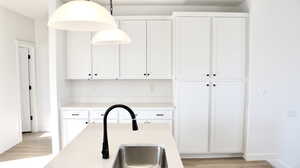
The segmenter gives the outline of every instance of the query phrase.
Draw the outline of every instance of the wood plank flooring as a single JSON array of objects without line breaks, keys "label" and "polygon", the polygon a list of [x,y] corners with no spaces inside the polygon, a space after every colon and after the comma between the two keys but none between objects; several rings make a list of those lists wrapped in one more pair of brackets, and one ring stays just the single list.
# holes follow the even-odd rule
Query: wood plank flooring
[{"label": "wood plank flooring", "polygon": [[248,162],[246,161],[242,158],[231,158],[227,159],[184,159],[183,162],[185,168],[272,168],[272,167],[268,162],[264,161],[260,161]]},{"label": "wood plank flooring", "polygon": [[0,162],[3,161],[15,160],[20,159],[36,157],[41,156],[49,155],[52,153],[51,150],[51,137],[49,133],[46,133],[42,132],[40,133],[29,133],[23,134],[23,142],[19,144],[7,151],[0,155]]}]

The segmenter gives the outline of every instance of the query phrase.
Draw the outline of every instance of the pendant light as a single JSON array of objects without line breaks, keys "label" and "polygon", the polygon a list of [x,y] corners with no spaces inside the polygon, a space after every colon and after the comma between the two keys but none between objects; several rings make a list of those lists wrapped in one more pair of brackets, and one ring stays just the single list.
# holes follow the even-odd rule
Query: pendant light
[{"label": "pendant light", "polygon": [[71,31],[88,31],[92,32],[110,29],[116,29],[117,25],[113,17],[107,10],[107,9],[94,2],[82,0],[75,0],[66,3],[61,6],[53,13],[48,22],[48,26],[55,29]]},{"label": "pendant light", "polygon": [[[93,45],[97,45],[114,44],[129,44],[131,41],[130,37],[123,31],[117,28],[115,28],[111,29],[103,30],[99,32],[93,37],[92,42]],[[113,17],[113,7],[112,0],[110,0],[110,12]]]}]

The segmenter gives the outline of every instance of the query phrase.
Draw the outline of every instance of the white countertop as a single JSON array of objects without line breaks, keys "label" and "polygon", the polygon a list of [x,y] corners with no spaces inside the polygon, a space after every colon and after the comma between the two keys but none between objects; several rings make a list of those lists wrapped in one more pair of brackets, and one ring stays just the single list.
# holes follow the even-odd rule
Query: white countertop
[{"label": "white countertop", "polygon": [[171,133],[171,130],[168,124],[147,124],[143,125],[139,124],[139,131],[132,131],[131,124],[114,124],[108,125],[108,138],[110,154],[110,159],[106,160],[102,159],[101,151],[102,145],[102,124],[90,124],[87,128],[58,154],[45,168],[112,168],[112,167],[120,145],[129,144],[142,144],[157,145],[161,146],[165,148],[168,163],[168,167],[173,168],[183,168],[183,166],[174,140]]},{"label": "white countertop", "polygon": [[61,107],[64,109],[69,109],[80,108],[84,109],[89,108],[105,108],[105,109],[111,106],[111,105],[118,104],[123,104],[128,106],[131,108],[143,109],[154,108],[164,108],[173,109],[175,108],[173,104],[171,103],[124,103],[120,102],[122,103],[72,103],[66,104]]}]

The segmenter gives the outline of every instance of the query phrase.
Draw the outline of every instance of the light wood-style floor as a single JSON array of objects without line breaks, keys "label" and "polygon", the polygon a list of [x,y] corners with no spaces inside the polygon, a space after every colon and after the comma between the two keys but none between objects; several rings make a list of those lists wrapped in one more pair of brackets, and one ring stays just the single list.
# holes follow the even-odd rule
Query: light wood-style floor
[{"label": "light wood-style floor", "polygon": [[268,162],[264,161],[247,162],[242,158],[231,158],[227,159],[184,159],[183,162],[185,168],[272,168],[272,167]]},{"label": "light wood-style floor", "polygon": [[[47,156],[51,155],[51,136],[47,133],[32,133],[28,134],[23,134],[23,142],[17,145],[8,151],[0,155],[0,168],[2,163],[12,161],[20,159],[21,160],[35,158],[39,158],[35,160],[30,160],[29,164],[33,165],[37,162],[41,161],[40,157]],[[184,159],[183,162],[185,168],[273,168],[269,163],[264,161],[254,162],[247,162],[241,158],[231,158],[229,159]],[[19,162],[19,165],[24,165],[24,163],[28,166],[28,162],[23,162]],[[12,163],[14,164],[10,164],[10,167],[16,168],[16,163]],[[44,159],[44,164],[48,162],[50,158]],[[9,167],[6,163],[4,167]],[[39,165],[35,167],[40,167]],[[35,166],[30,166],[33,167]]]},{"label": "light wood-style floor", "polygon": [[49,133],[46,133],[42,132],[40,133],[31,133],[23,134],[23,142],[19,144],[7,151],[2,154],[0,154],[0,162],[8,161],[13,160],[23,159],[37,157],[49,155],[53,152],[50,151],[52,150],[51,145],[51,137]]}]

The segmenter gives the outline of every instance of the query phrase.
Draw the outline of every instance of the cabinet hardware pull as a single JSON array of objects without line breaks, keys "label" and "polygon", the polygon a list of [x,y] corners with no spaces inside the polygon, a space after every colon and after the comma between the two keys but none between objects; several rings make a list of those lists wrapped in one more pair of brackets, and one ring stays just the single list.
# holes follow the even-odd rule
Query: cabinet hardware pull
[{"label": "cabinet hardware pull", "polygon": [[156,116],[164,116],[164,114],[156,114]]},{"label": "cabinet hardware pull", "polygon": [[88,76],[91,76],[93,74],[88,74]]},{"label": "cabinet hardware pull", "polygon": [[88,122],[85,122],[85,124],[88,124]]},{"label": "cabinet hardware pull", "polygon": [[144,76],[147,76],[146,72],[145,74],[144,72]]},{"label": "cabinet hardware pull", "polygon": [[98,74],[96,73],[93,75],[98,76]]},{"label": "cabinet hardware pull", "polygon": [[205,85],[208,87],[211,85],[207,84]]},{"label": "cabinet hardware pull", "polygon": [[216,87],[216,84],[213,84],[214,87]]},{"label": "cabinet hardware pull", "polygon": [[211,76],[209,75],[211,74],[206,74],[207,77]]},{"label": "cabinet hardware pull", "polygon": [[216,74],[213,74],[214,77],[216,77]]},{"label": "cabinet hardware pull", "polygon": [[81,114],[72,114],[72,116],[79,116]]}]

